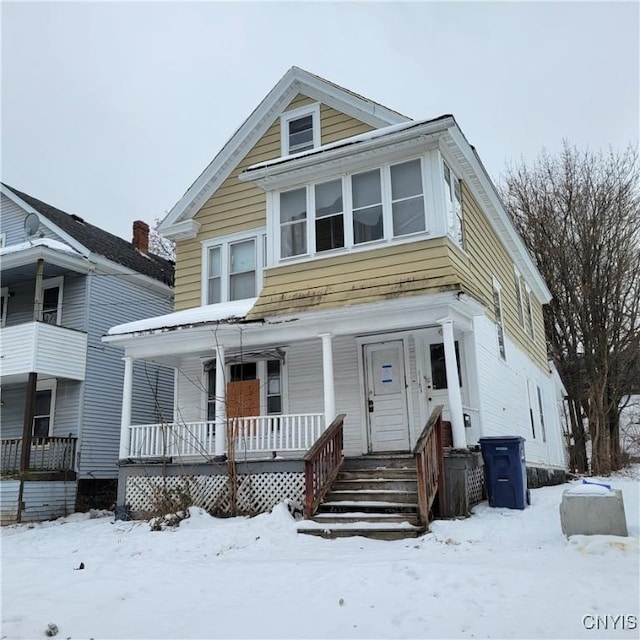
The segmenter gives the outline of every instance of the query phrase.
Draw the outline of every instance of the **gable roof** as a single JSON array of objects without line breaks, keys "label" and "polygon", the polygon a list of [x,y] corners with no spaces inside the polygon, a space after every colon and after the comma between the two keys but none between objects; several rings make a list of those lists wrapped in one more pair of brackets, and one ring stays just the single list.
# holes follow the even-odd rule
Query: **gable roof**
[{"label": "gable roof", "polygon": [[76,241],[73,245],[77,243],[91,252],[99,255],[115,263],[161,282],[169,286],[173,286],[174,267],[173,262],[151,253],[144,254],[127,241],[85,221],[78,216],[67,213],[14,188],[2,183],[3,188],[11,192],[27,205],[49,221],[66,236]]},{"label": "gable roof", "polygon": [[238,129],[202,173],[169,212],[158,228],[166,235],[172,237],[172,227],[191,219],[211,196],[284,110],[295,96],[301,93],[362,121],[376,128],[409,121],[407,117],[384,106],[297,67],[293,65]]}]

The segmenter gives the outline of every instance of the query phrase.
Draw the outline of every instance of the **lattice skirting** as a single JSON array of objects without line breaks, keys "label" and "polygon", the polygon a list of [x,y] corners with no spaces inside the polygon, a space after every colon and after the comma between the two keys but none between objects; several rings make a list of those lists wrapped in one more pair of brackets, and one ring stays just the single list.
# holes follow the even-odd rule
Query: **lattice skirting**
[{"label": "lattice skirting", "polygon": [[[158,500],[167,495],[172,496],[178,503],[181,497],[186,497],[190,504],[198,506],[215,515],[231,515],[231,488],[228,476],[194,475],[164,476],[133,476],[126,479],[126,502],[133,515],[153,514],[157,509]],[[302,502],[304,494],[304,474],[296,471],[237,475],[237,513],[251,515],[266,512],[282,501],[290,499]]]},{"label": "lattice skirting", "polygon": [[467,501],[469,508],[477,504],[483,500],[485,496],[484,473],[484,468],[481,466],[473,468],[469,468],[466,470],[467,478]]}]

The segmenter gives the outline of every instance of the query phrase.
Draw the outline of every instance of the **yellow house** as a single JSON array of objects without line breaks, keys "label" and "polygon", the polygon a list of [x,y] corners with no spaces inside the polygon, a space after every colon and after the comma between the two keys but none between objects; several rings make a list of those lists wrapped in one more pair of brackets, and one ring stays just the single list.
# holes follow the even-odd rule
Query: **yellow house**
[{"label": "yellow house", "polygon": [[[242,511],[259,512],[286,498],[305,500],[309,516],[321,502],[356,502],[357,468],[393,466],[412,469],[403,500],[416,506],[418,528],[435,495],[438,472],[427,483],[428,450],[437,457],[436,429],[424,426],[444,420],[445,443],[460,453],[475,448],[480,437],[507,435],[524,437],[529,478],[548,477],[565,466],[559,399],[560,387],[547,362],[542,309],[551,295],[513,226],[480,159],[451,115],[415,121],[294,66],[263,100],[163,220],[160,231],[176,242],[175,312],[171,314],[112,328],[105,340],[125,348],[119,503],[138,511],[148,508],[142,483],[157,474],[174,483],[189,481],[204,507],[223,512],[229,503],[229,463],[240,480],[234,495]],[[130,425],[133,362],[161,363],[175,369],[176,413],[157,425]],[[380,489],[389,504],[403,497]]]}]

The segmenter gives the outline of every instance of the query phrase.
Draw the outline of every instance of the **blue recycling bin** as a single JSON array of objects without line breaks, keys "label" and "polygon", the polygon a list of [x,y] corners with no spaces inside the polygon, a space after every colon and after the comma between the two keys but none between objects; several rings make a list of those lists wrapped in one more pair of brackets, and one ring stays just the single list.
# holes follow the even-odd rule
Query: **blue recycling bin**
[{"label": "blue recycling bin", "polygon": [[524,444],[525,440],[522,436],[502,436],[500,437],[485,437],[479,439],[484,463],[485,481],[488,500],[491,507],[504,507],[514,509],[524,509],[530,501],[527,485]]}]

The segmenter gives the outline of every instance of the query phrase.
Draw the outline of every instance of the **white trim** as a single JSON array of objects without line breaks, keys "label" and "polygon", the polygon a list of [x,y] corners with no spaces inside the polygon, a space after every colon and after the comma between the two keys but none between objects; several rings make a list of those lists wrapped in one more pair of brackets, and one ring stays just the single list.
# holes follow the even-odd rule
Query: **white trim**
[{"label": "white trim", "polygon": [[336,85],[296,67],[292,67],[271,90],[258,106],[236,131],[211,162],[175,205],[159,225],[159,231],[165,235],[171,234],[173,225],[194,216],[199,209],[213,194],[232,172],[253,146],[266,132],[280,114],[298,93],[306,95],[374,127],[380,127],[407,121],[408,118],[381,105],[356,95]]},{"label": "white trim", "polygon": [[42,311],[44,315],[44,293],[47,289],[58,288],[58,294],[56,318],[56,325],[60,326],[62,321],[63,290],[64,286],[64,276],[56,276],[58,277],[49,278],[42,281],[41,294],[42,292],[42,302],[43,306]]},{"label": "white trim", "polygon": [[[281,144],[281,155],[285,156],[290,154],[289,137],[288,125],[292,121],[311,115],[312,117],[312,148],[318,148],[321,144],[321,124],[320,103],[313,104],[283,112],[280,116]],[[294,150],[294,153],[298,152]]]},{"label": "white trim", "polygon": [[514,264],[514,287],[516,295],[516,308],[518,315],[518,322],[520,327],[525,331],[525,312],[524,301],[522,293],[523,278],[518,268]]},{"label": "white trim", "polygon": [[525,289],[525,297],[523,301],[524,305],[523,313],[525,326],[524,327],[526,334],[533,340],[535,340],[535,329],[533,317],[533,307],[531,298],[532,294],[531,289],[525,281],[524,285]]},{"label": "white trim", "polygon": [[[41,391],[51,390],[51,395],[49,411],[49,426],[48,435],[50,438],[53,434],[54,428],[54,420],[56,403],[57,379],[53,378],[53,379],[38,380],[36,384],[36,394]],[[35,420],[37,416],[34,411],[33,421],[31,430],[33,435],[35,425]]]},{"label": "white trim", "polygon": [[230,264],[230,249],[231,245],[250,240],[254,240],[255,260],[255,270],[256,288],[254,297],[258,296],[262,288],[263,278],[264,251],[265,241],[263,237],[267,232],[265,227],[248,231],[231,234],[224,236],[209,239],[201,241],[201,304],[204,306],[215,303],[208,303],[209,263],[209,249],[220,246],[221,284],[220,303],[229,302]]},{"label": "white trim", "polygon": [[[272,240],[274,253],[267,265],[270,267],[305,261],[315,258],[321,258],[365,250],[381,246],[416,241],[433,237],[430,229],[434,226],[446,226],[445,222],[438,224],[439,218],[445,215],[444,202],[439,210],[431,211],[428,195],[428,168],[431,164],[429,154],[408,156],[398,161],[377,164],[363,170],[312,181],[275,192],[266,192],[271,196],[267,200],[267,223],[268,233]],[[420,164],[420,173],[422,185],[422,199],[424,214],[424,230],[396,236],[393,235],[393,202],[391,188],[391,168],[418,160]],[[376,170],[380,171],[380,183],[383,224],[383,234],[381,238],[370,241],[354,244],[353,217],[353,198],[352,181],[354,176]],[[344,246],[324,251],[318,251],[316,247],[315,216],[315,190],[317,185],[341,180],[343,205]],[[305,189],[306,201],[306,235],[307,249],[305,253],[282,257],[281,250],[280,195],[285,193]]]},{"label": "white trim", "polygon": [[7,313],[9,298],[9,294],[8,287],[2,287],[0,290],[0,298],[3,300],[1,313],[0,318],[0,327],[4,327],[6,324]]}]

